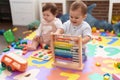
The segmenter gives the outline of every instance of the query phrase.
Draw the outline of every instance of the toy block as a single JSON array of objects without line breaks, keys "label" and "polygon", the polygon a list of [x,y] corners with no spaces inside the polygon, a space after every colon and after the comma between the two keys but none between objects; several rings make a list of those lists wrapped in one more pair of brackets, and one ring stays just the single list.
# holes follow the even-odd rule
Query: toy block
[{"label": "toy block", "polygon": [[81,36],[73,36],[62,34],[53,34],[52,32],[51,37],[51,46],[53,58],[54,59],[53,66],[57,66],[70,69],[81,70],[83,69],[82,52],[82,40]]},{"label": "toy block", "polygon": [[12,42],[11,45],[13,47],[17,44],[14,42]]},{"label": "toy block", "polygon": [[16,41],[16,46],[20,45],[20,44],[19,40],[17,43]]},{"label": "toy block", "polygon": [[25,47],[21,46],[16,46],[15,49],[21,49],[21,50]]},{"label": "toy block", "polygon": [[23,39],[21,38],[20,36],[18,39],[19,41]]},{"label": "toy block", "polygon": [[96,62],[96,66],[100,67],[102,65],[98,62]]},{"label": "toy block", "polygon": [[14,31],[14,32],[18,30],[18,28],[16,27],[11,30]]},{"label": "toy block", "polygon": [[95,33],[97,29],[95,28],[97,27],[92,27],[92,32]]},{"label": "toy block", "polygon": [[3,29],[1,30],[0,31],[0,35],[4,35],[2,34],[6,31]]},{"label": "toy block", "polygon": [[10,48],[6,48],[2,51],[5,52],[6,52],[10,50]]},{"label": "toy block", "polygon": [[118,33],[117,36],[120,37],[120,33]]},{"label": "toy block", "polygon": [[27,44],[27,40],[21,40],[20,43],[23,44]]},{"label": "toy block", "polygon": [[115,62],[114,65],[116,68],[120,69],[120,62]]}]

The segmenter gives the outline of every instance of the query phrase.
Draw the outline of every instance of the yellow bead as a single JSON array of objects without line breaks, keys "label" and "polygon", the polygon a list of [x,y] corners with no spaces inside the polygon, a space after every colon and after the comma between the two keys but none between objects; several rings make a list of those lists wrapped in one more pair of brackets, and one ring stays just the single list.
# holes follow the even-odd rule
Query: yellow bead
[{"label": "yellow bead", "polygon": [[100,67],[98,66],[100,66],[102,65],[98,62],[97,61],[96,66]]}]

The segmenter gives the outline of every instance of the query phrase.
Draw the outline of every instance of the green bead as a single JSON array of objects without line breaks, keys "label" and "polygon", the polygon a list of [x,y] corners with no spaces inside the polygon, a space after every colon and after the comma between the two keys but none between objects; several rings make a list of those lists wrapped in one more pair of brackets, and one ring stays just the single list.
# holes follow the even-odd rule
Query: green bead
[{"label": "green bead", "polygon": [[120,63],[118,66],[119,70],[120,68]]},{"label": "green bead", "polygon": [[117,36],[120,37],[120,33],[118,33]]},{"label": "green bead", "polygon": [[21,49],[21,50],[25,47],[21,46],[16,46],[15,49]]},{"label": "green bead", "polygon": [[44,49],[48,49],[49,47],[49,45],[45,45],[44,48]]},{"label": "green bead", "polygon": [[2,51],[5,52],[6,52],[10,50],[10,48],[6,48]]}]

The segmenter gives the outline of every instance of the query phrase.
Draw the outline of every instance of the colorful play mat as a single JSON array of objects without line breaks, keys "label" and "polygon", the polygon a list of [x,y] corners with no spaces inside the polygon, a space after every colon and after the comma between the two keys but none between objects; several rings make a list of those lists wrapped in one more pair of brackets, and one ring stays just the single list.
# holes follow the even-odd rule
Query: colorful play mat
[{"label": "colorful play mat", "polygon": [[[26,71],[25,72],[21,72],[15,71],[16,72],[11,72],[5,69],[0,66],[0,80],[109,80],[113,80],[112,75],[112,74],[116,74],[120,75],[120,69],[115,66],[115,63],[120,63],[120,38],[116,37],[104,36],[92,36],[94,37],[87,45],[87,59],[85,63],[84,61],[84,69],[80,71],[67,69],[65,68],[58,67],[54,67],[52,66],[53,60],[51,57],[46,60],[42,59],[38,59],[34,57],[33,58],[33,53],[37,52],[38,51],[39,53],[39,50],[35,51],[31,51],[29,52],[25,55],[22,56],[27,59],[28,63],[28,67]],[[4,54],[8,54],[12,52],[15,52],[19,54],[21,53],[21,51],[16,49],[11,48],[10,51],[6,52],[3,52],[1,56],[0,54],[0,59]],[[35,34],[34,31],[32,34],[25,38],[27,41],[31,41],[31,40]],[[109,78],[107,78],[105,79],[105,74],[109,74]]]}]

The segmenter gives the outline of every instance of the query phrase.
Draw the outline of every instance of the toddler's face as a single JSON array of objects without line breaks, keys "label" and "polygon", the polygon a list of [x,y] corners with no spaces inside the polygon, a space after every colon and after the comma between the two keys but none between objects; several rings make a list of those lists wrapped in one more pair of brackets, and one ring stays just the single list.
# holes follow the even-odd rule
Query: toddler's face
[{"label": "toddler's face", "polygon": [[76,9],[78,10],[70,10],[70,20],[73,25],[76,26],[80,25],[84,19],[85,19],[86,15],[84,15],[81,13],[81,9]]},{"label": "toddler's face", "polygon": [[43,12],[43,18],[48,22],[52,22],[50,21],[54,20],[55,16],[56,15],[54,15],[49,11],[51,10],[47,10]]}]

